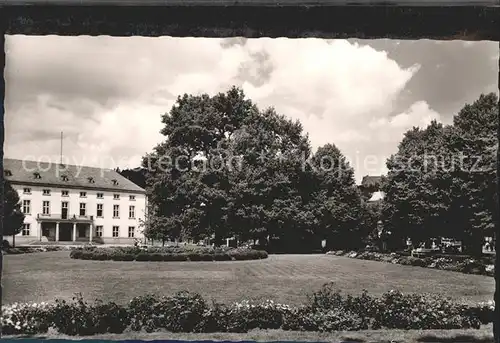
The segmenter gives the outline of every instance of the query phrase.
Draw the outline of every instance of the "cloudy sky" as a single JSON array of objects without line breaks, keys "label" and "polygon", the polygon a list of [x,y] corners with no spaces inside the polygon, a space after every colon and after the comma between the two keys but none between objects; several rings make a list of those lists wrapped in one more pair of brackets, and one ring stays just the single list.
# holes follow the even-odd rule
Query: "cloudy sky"
[{"label": "cloudy sky", "polygon": [[364,175],[377,175],[385,171],[385,158],[395,152],[404,132],[414,126],[425,126],[432,118],[448,124],[461,107],[486,92],[497,92],[498,62],[498,42],[467,43],[458,41],[440,42],[424,40],[419,41],[286,39],[230,39],[115,37],[8,36],[6,44],[6,157],[56,161],[60,151],[60,132],[64,131],[64,154],[66,163],[111,167],[137,167],[142,156],[162,140],[160,114],[169,111],[178,94],[204,92],[211,94],[227,90],[232,85],[242,86],[247,96],[261,107],[274,106],[278,112],[301,121],[314,147],[334,142],[353,163],[358,181]]}]

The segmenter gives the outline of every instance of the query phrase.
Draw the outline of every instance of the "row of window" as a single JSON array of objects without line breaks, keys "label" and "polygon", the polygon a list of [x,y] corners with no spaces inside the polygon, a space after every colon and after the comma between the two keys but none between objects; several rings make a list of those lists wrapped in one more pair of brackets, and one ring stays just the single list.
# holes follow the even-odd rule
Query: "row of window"
[{"label": "row of window", "polygon": [[[23,200],[22,213],[29,215],[31,214],[31,200]],[[50,206],[50,201],[42,201],[42,215],[51,215]],[[69,202],[61,202],[61,215],[69,216],[69,206]],[[87,208],[86,203],[79,203],[79,216],[87,216]],[[113,218],[119,218],[120,214],[120,205],[114,203],[113,208]],[[103,217],[103,204],[97,204],[96,217]],[[129,219],[135,219],[135,206],[130,205],[129,208]]]},{"label": "row of window", "polygon": [[[49,189],[43,189],[42,194],[46,196],[50,196],[51,194],[51,190]],[[61,196],[65,197],[69,196],[69,191],[65,190],[61,190]],[[23,191],[24,194],[31,194],[31,188],[24,188]],[[79,193],[81,198],[86,198],[87,196],[87,192],[83,191]],[[104,193],[97,193],[96,196],[99,200],[104,198]],[[113,199],[115,200],[119,200],[120,198],[120,194],[113,194]],[[131,201],[135,201],[135,195],[129,195],[129,200]]]},{"label": "row of window", "polygon": [[[31,234],[31,225],[28,223],[24,223],[23,226],[22,232],[22,236],[30,236]],[[113,226],[112,229],[112,237],[114,238],[119,237],[120,230],[120,226]],[[95,236],[98,237],[102,237],[103,235],[103,226],[96,226]],[[134,238],[135,236],[135,227],[133,226],[129,226],[128,229],[128,237],[130,238]],[[80,237],[83,237],[85,235],[80,234]]]}]

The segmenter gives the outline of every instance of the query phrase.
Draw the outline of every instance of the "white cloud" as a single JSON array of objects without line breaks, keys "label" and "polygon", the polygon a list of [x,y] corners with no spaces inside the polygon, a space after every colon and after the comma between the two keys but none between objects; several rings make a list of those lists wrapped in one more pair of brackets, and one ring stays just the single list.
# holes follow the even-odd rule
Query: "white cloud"
[{"label": "white cloud", "polygon": [[[439,114],[430,109],[424,101],[415,103],[405,112],[391,118],[392,104],[419,67],[403,69],[385,53],[346,41],[328,41],[317,39],[263,39],[247,40],[247,44],[223,48],[219,39],[174,38],[50,37],[35,37],[9,36],[7,40],[7,131],[6,154],[12,157],[23,157],[26,153],[59,155],[59,131],[64,130],[68,137],[65,143],[65,155],[92,165],[103,164],[110,167],[114,163],[132,165],[139,162],[141,156],[162,139],[159,133],[161,128],[160,115],[169,110],[177,94],[206,92],[210,94],[226,90],[233,84],[241,84],[247,95],[261,107],[274,106],[279,112],[302,122],[314,147],[335,142],[355,163],[357,178],[383,170],[384,158],[394,151],[404,131],[415,125],[425,125],[432,119],[439,119]],[[378,156],[379,166],[367,167],[363,161],[366,156]],[[41,132],[46,133],[37,142],[27,142],[27,138],[36,136]],[[241,76],[242,65],[246,71],[245,78]],[[265,52],[257,62],[255,55]]]}]

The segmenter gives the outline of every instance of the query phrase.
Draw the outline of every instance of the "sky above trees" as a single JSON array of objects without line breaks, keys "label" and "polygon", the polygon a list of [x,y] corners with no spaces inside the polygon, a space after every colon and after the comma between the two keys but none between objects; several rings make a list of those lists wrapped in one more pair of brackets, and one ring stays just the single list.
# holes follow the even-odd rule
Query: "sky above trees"
[{"label": "sky above trees", "polygon": [[271,39],[240,39],[161,38],[63,37],[8,36],[6,43],[6,157],[58,160],[60,131],[65,132],[64,153],[67,163],[126,168],[138,166],[141,157],[161,141],[161,114],[169,111],[178,95],[225,92],[233,85],[240,86],[249,98],[261,108],[275,106],[277,112],[301,121],[314,148],[329,143],[335,143],[352,162],[358,182],[365,174],[376,175],[385,172],[385,158],[395,152],[404,132],[414,126],[426,126],[432,119],[451,124],[452,117],[465,103],[474,101],[482,93],[497,92],[498,46],[495,42],[459,42],[367,40]]}]

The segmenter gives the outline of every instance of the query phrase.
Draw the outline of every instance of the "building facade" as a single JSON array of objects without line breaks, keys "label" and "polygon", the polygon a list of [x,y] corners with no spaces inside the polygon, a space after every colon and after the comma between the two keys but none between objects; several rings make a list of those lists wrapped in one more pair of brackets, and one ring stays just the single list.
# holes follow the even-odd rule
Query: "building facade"
[{"label": "building facade", "polygon": [[4,159],[4,167],[5,177],[19,194],[21,205],[21,209],[25,216],[22,232],[15,236],[16,244],[36,244],[36,242],[57,242],[79,243],[88,242],[108,244],[132,244],[138,239],[143,240],[141,224],[145,217],[147,205],[146,191],[113,170],[82,166],[66,165],[22,160]]}]

